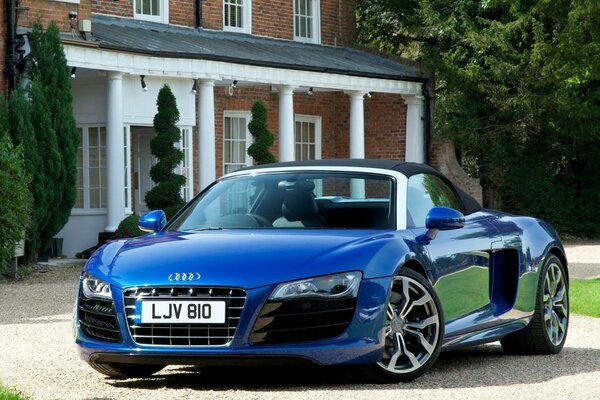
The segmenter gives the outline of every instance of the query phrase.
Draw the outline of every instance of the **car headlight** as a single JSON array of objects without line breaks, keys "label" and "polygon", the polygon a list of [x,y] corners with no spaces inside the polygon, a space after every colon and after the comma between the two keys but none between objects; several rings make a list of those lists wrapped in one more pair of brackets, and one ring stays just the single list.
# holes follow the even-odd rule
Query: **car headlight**
[{"label": "car headlight", "polygon": [[329,299],[348,297],[355,297],[357,296],[362,276],[361,272],[356,271],[354,272],[348,272],[300,280],[281,284],[277,286],[269,298],[269,300],[286,300],[298,298],[313,297]]},{"label": "car headlight", "polygon": [[82,284],[82,289],[83,295],[87,298],[94,298],[107,299],[112,300],[112,296],[110,286],[109,284],[87,273],[84,273],[81,278]]}]

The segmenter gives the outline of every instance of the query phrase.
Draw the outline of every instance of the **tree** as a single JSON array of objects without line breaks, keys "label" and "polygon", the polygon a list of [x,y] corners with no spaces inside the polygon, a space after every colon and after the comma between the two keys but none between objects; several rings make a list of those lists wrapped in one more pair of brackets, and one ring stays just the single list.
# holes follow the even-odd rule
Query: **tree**
[{"label": "tree", "polygon": [[[61,42],[58,27],[52,22],[45,31],[40,23],[34,23],[30,37],[31,53],[28,59],[27,70],[31,81],[30,96],[33,107],[40,111],[40,115],[33,114],[33,119],[39,151],[43,161],[49,168],[51,164],[54,168],[41,170],[46,176],[44,185],[50,190],[45,195],[45,203],[35,205],[48,208],[40,219],[38,227],[40,234],[40,248],[45,249],[49,247],[55,234],[66,224],[76,200],[77,152],[80,140],[73,115],[71,90],[69,78],[69,72]],[[48,144],[53,147],[42,149],[42,143]],[[42,153],[46,153],[50,158],[46,159]]]},{"label": "tree", "polygon": [[267,129],[267,111],[263,101],[255,101],[252,106],[251,111],[251,120],[249,123],[248,128],[254,139],[253,144],[248,149],[248,153],[254,160],[257,165],[272,163],[276,162],[276,158],[269,152],[269,148],[274,144],[274,134]]},{"label": "tree", "polygon": [[29,190],[32,196],[33,202],[37,206],[33,209],[31,220],[27,227],[25,252],[27,260],[32,260],[40,247],[40,237],[38,224],[45,212],[43,178],[43,164],[39,154],[34,128],[32,124],[31,106],[22,87],[19,87],[12,92],[8,106],[7,121],[7,129],[14,145],[21,147],[24,160],[24,167],[27,174],[30,177]]},{"label": "tree", "polygon": [[[14,253],[16,243],[22,239],[24,230],[29,223],[32,200],[28,189],[29,177],[26,173],[21,151],[21,147],[14,147],[5,129],[0,132],[0,193],[9,194],[0,201],[0,274],[4,271]],[[6,106],[4,102],[1,106],[0,115],[0,123],[5,125],[1,127],[6,129]]]},{"label": "tree", "polygon": [[476,167],[469,171],[480,178],[488,201],[495,199],[508,211],[532,214],[549,221],[564,232],[589,236],[600,236],[600,216],[589,209],[600,197],[597,154],[600,149],[600,3],[593,0],[560,0],[553,2],[521,0],[509,1],[381,0],[358,0],[359,37],[363,43],[417,58],[435,72],[437,85],[434,125],[436,134],[456,140],[463,160]]},{"label": "tree", "polygon": [[150,141],[151,152],[157,159],[157,163],[150,169],[150,176],[157,185],[146,193],[145,200],[147,205],[151,210],[160,209],[165,211],[167,218],[171,218],[185,203],[181,196],[181,189],[186,179],[183,175],[177,174],[173,171],[182,161],[184,156],[182,151],[174,146],[181,140],[181,133],[176,124],[179,120],[179,112],[177,108],[176,100],[169,86],[165,84],[159,92],[157,100],[158,111],[154,118],[154,129],[157,135]]}]

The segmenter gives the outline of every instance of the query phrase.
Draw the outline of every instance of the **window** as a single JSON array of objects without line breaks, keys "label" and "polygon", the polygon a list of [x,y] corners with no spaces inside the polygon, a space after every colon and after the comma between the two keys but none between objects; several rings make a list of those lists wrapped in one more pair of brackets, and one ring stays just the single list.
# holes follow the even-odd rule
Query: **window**
[{"label": "window", "polygon": [[294,40],[315,43],[320,43],[320,0],[294,0]]},{"label": "window", "polygon": [[107,204],[107,179],[106,156],[106,131],[105,127],[78,127],[81,136],[80,147],[78,148],[77,167],[77,196],[75,208],[90,209],[97,209],[106,208]]},{"label": "window", "polygon": [[408,182],[407,193],[407,215],[408,227],[424,227],[427,214],[431,208],[438,206],[449,207],[465,213],[464,207],[452,188],[443,180],[435,175],[427,174],[420,174],[410,177]]},{"label": "window", "polygon": [[226,31],[230,31],[246,33],[251,33],[251,6],[252,8],[251,0],[223,0],[223,29]]},{"label": "window", "polygon": [[139,19],[156,22],[164,23],[168,23],[168,0],[134,0],[134,18]]},{"label": "window", "polygon": [[226,174],[247,166],[251,165],[251,159],[247,152],[248,147],[251,143],[251,137],[248,128],[248,124],[251,118],[250,113],[245,112],[224,111],[224,121],[223,125],[224,129],[223,142],[223,173]]},{"label": "window", "polygon": [[321,121],[320,117],[312,116],[296,115],[295,120],[295,160],[313,160],[321,158]]}]

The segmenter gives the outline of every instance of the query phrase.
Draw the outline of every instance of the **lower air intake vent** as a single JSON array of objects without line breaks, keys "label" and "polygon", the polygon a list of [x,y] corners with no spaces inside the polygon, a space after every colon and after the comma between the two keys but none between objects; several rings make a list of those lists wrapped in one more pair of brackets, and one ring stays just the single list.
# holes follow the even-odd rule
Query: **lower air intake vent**
[{"label": "lower air intake vent", "polygon": [[260,313],[256,321],[249,339],[251,344],[258,345],[301,342],[326,339],[340,335],[351,323],[356,305],[356,298],[335,300],[308,299],[280,302],[266,303]]},{"label": "lower air intake vent", "polygon": [[116,342],[120,342],[121,338],[112,300],[87,299],[80,290],[79,297],[79,302],[78,313],[80,326],[83,334],[91,338],[103,341]]}]

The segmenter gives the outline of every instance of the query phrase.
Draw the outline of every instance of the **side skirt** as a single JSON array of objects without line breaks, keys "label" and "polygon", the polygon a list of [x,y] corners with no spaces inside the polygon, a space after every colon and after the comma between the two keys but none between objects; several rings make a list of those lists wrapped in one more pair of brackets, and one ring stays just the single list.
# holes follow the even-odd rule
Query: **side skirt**
[{"label": "side skirt", "polygon": [[444,338],[442,347],[442,351],[453,350],[458,348],[476,345],[496,341],[509,334],[522,329],[528,325],[532,317],[527,317],[520,319],[511,321],[504,324],[482,330]]}]

